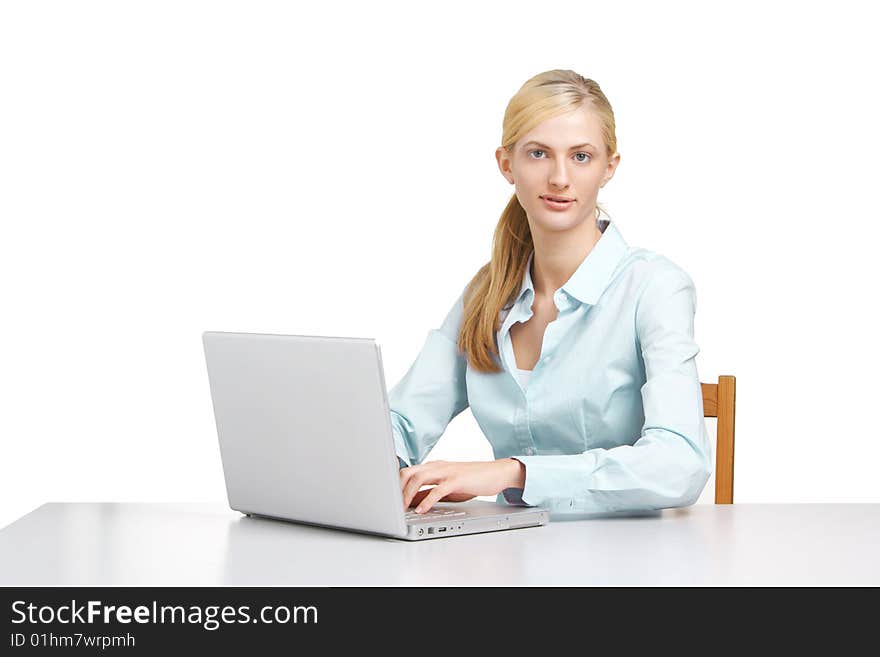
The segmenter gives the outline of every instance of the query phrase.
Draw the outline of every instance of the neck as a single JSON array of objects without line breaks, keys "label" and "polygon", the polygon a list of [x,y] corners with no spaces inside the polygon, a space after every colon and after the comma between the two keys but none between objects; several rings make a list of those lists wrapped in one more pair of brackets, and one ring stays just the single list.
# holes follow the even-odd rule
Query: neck
[{"label": "neck", "polygon": [[598,227],[596,218],[564,232],[549,232],[532,231],[534,250],[531,275],[536,296],[550,297],[568,281],[594,247],[603,234]]}]

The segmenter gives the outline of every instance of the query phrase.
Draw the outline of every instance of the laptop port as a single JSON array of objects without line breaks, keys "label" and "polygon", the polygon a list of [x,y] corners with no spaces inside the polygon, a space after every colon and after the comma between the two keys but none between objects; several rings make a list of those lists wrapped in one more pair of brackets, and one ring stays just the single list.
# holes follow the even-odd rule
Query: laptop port
[{"label": "laptop port", "polygon": [[428,528],[428,534],[434,534],[434,529],[435,528],[432,527]]},{"label": "laptop port", "polygon": [[444,532],[448,529],[445,527],[441,527],[439,528],[438,529],[438,533],[443,532]]}]

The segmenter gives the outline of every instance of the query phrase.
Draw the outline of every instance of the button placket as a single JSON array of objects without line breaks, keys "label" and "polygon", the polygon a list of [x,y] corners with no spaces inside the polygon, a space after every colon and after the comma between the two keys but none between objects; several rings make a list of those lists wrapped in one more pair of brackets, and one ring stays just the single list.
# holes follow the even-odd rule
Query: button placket
[{"label": "button placket", "polygon": [[525,449],[531,449],[531,443],[532,443],[530,431],[528,425],[528,415],[524,408],[517,408],[515,413],[514,424],[514,433],[518,451],[525,453]]}]

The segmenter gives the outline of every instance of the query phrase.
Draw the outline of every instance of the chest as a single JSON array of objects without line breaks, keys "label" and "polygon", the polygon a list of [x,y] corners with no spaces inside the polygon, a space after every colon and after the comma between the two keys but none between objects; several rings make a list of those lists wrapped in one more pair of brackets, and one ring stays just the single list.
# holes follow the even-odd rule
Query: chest
[{"label": "chest", "polygon": [[558,310],[552,300],[546,301],[539,301],[536,297],[532,307],[533,315],[525,322],[517,322],[510,329],[510,335],[517,368],[532,370],[541,355],[544,335],[548,324],[557,318]]}]

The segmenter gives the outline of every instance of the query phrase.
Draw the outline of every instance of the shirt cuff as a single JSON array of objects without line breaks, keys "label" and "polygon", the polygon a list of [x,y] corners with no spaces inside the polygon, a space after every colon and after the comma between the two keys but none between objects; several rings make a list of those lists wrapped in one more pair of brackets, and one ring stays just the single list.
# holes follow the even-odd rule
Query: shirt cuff
[{"label": "shirt cuff", "polygon": [[392,421],[392,430],[394,441],[395,452],[400,463],[401,468],[411,466],[408,462],[401,454],[408,454],[408,452],[405,441],[397,429]]},{"label": "shirt cuff", "polygon": [[525,503],[522,499],[523,489],[508,488],[501,491],[505,502],[511,505],[522,506],[532,506]]},{"label": "shirt cuff", "polygon": [[[503,498],[509,505],[523,506],[533,506],[523,501],[523,496],[524,490],[517,488],[507,488],[502,491]],[[524,464],[524,462],[517,458],[511,457],[512,459]],[[527,475],[526,479],[528,479]]]},{"label": "shirt cuff", "polygon": [[584,453],[576,455],[551,455],[517,456],[516,459],[525,464],[528,474],[521,497],[524,503],[531,506],[540,506],[553,511],[562,511],[566,512],[577,511],[585,512],[607,510],[602,508],[592,499],[584,500],[576,499],[576,491],[582,488],[584,480],[596,467],[596,454]]}]

